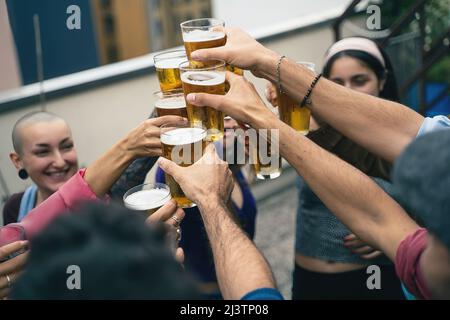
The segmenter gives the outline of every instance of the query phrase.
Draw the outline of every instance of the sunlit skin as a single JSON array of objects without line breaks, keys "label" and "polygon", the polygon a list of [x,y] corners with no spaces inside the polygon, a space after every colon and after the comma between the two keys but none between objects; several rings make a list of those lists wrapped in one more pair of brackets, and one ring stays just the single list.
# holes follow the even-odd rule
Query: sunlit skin
[{"label": "sunlit skin", "polygon": [[55,120],[53,121],[41,122],[29,124],[25,124],[21,127],[19,132],[22,143],[22,149],[19,154],[11,152],[10,157],[13,163],[18,170],[23,168],[27,171],[29,176],[38,187],[38,193],[36,203],[37,205],[44,201],[76,173],[78,169],[77,156],[70,128],[63,120]]}]

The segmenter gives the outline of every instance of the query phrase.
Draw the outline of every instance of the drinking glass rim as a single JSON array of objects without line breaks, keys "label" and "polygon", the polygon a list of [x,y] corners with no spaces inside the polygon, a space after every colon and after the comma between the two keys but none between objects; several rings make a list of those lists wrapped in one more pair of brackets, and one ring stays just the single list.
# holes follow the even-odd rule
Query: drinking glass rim
[{"label": "drinking glass rim", "polygon": [[[196,19],[193,19],[180,23],[180,27],[183,29],[195,29],[204,28],[209,27],[207,28],[220,26],[224,27],[225,25],[225,21],[221,19],[215,18],[200,18]],[[200,21],[207,21],[205,20],[218,22],[218,25],[214,24],[207,26],[208,25],[202,26],[187,26],[187,24]]]},{"label": "drinking glass rim", "polygon": [[126,191],[123,197],[123,201],[126,205],[126,198],[132,194],[142,190],[148,186],[153,187],[147,190],[161,189],[164,189],[168,191],[168,193],[165,197],[160,200],[162,201],[167,199],[169,199],[163,203],[166,203],[172,198],[171,195],[169,186],[163,183],[159,183],[155,182],[156,183],[146,183],[140,184],[131,188]]},{"label": "drinking glass rim", "polygon": [[[173,54],[180,53],[180,55],[179,56],[183,56],[187,57],[186,50],[184,49],[176,49],[174,50],[170,49],[172,50],[167,50],[158,53],[153,56],[154,63],[156,63],[157,59],[159,61],[164,59],[165,60],[164,58],[161,58],[160,56],[168,54]],[[166,59],[176,58],[178,57],[178,56],[174,55],[173,57],[167,57]]]},{"label": "drinking glass rim", "polygon": [[153,96],[159,99],[169,98],[180,97],[178,96],[184,97],[184,93],[182,89],[180,88],[181,89],[166,90],[168,91],[159,90],[153,93]]},{"label": "drinking glass rim", "polygon": [[[219,68],[224,68],[224,72],[225,71],[226,63],[224,60],[218,59],[212,59],[207,61],[210,62],[218,62],[218,63],[212,66],[202,67],[190,67],[189,62],[190,64],[190,60],[186,60],[179,64],[179,67],[180,71],[184,72],[189,71],[213,71]],[[189,63],[187,67],[183,67],[182,65],[187,64],[185,63]]]},{"label": "drinking glass rim", "polygon": [[[178,126],[176,125],[181,123],[181,121],[179,122],[173,122],[164,124],[160,126],[161,131],[160,135],[163,136],[168,136],[167,133],[178,129],[189,128],[197,129],[201,129],[202,131],[197,134],[195,134],[195,138],[199,137],[201,136],[203,141],[203,139],[207,134],[207,128],[203,126],[201,127],[196,126],[192,127],[189,122],[184,126]],[[167,128],[171,128],[171,127],[175,128],[172,130],[163,132],[163,129]],[[196,140],[194,141],[196,142],[200,140],[200,139]]]}]

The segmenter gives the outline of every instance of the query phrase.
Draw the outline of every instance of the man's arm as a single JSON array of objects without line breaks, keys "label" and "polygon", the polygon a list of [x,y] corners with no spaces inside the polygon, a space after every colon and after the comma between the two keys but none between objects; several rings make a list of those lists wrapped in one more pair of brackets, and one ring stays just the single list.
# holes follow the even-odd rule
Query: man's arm
[{"label": "man's arm", "polygon": [[270,268],[266,260],[254,244],[247,236],[240,227],[236,224],[226,206],[219,203],[206,200],[199,204],[199,207],[213,252],[215,266],[217,277],[221,291],[225,299],[240,299],[246,294],[256,289],[263,288],[275,288],[275,282]]},{"label": "man's arm", "polygon": [[[384,100],[348,89],[322,78],[317,84],[311,96],[312,102],[311,109],[313,113],[350,139],[375,154],[391,162],[395,160],[402,151],[415,137],[424,119],[421,115],[400,104]],[[223,47],[195,51],[191,57],[196,60],[221,59],[238,67],[252,71],[256,76],[265,78],[273,83],[277,83],[277,65],[281,56],[266,48],[241,30],[226,27],[227,39],[227,44]],[[302,101],[315,76],[310,70],[287,59],[283,59],[280,66],[281,82],[284,89],[291,97],[298,101]]]},{"label": "man's arm", "polygon": [[218,281],[224,299],[239,299],[248,293],[261,288],[275,288],[275,282],[270,267],[261,253],[235,222],[225,205],[229,199],[233,186],[232,176],[227,164],[218,158],[213,144],[209,144],[203,157],[196,163],[186,168],[181,167],[166,159],[160,157],[159,164],[161,168],[178,182],[188,198],[195,202],[199,207],[206,229],[213,253]]},{"label": "man's arm", "polygon": [[282,122],[272,113],[265,106],[252,84],[243,78],[227,72],[227,78],[231,87],[227,95],[223,96],[196,93],[187,96],[188,101],[197,106],[209,106],[224,112],[237,120],[249,123],[254,128],[259,129],[266,128],[279,129],[280,147],[281,155],[292,165],[329,209],[362,240],[373,247],[381,250],[393,260],[400,242],[409,234],[418,228],[415,223],[398,204],[367,176],[344,161],[324,150]]}]

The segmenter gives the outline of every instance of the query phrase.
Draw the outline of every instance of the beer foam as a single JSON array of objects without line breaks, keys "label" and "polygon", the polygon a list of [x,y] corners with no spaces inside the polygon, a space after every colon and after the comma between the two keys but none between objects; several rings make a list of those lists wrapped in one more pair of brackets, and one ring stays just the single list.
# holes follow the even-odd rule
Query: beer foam
[{"label": "beer foam", "polygon": [[225,72],[207,71],[188,71],[181,74],[181,78],[182,82],[187,83],[192,85],[209,86],[213,86],[223,84],[225,81]]},{"label": "beer foam", "polygon": [[178,69],[179,65],[188,59],[187,58],[187,57],[182,58],[178,57],[173,57],[175,58],[170,58],[162,60],[155,62],[155,67],[159,69]]},{"label": "beer foam", "polygon": [[126,206],[130,209],[137,210],[148,210],[160,207],[164,205],[170,198],[170,191],[165,189],[150,189],[146,190],[143,190],[133,193],[126,197],[124,201]]},{"label": "beer foam", "polygon": [[197,29],[189,32],[183,32],[183,41],[186,42],[202,42],[216,40],[221,39],[225,37],[225,33],[223,32],[218,31],[202,30]]},{"label": "beer foam", "polygon": [[166,98],[160,99],[156,101],[155,106],[156,107],[162,109],[176,109],[185,108],[186,106],[185,100],[183,96],[179,96],[181,97]]},{"label": "beer foam", "polygon": [[161,142],[166,145],[185,145],[197,142],[205,138],[207,134],[205,130],[201,128],[178,128],[167,132],[161,135]]}]

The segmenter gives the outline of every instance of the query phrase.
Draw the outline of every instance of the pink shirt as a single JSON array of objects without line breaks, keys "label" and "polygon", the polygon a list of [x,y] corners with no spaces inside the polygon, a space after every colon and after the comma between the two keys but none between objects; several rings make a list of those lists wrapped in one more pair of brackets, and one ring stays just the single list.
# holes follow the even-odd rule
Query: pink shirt
[{"label": "pink shirt", "polygon": [[[0,229],[0,244],[5,244],[25,238],[27,240],[31,239],[43,229],[54,219],[68,210],[73,210],[79,203],[86,201],[98,200],[98,198],[84,179],[85,169],[80,169],[78,172],[45,201],[35,208],[19,223],[9,225],[5,226]],[[25,232],[25,236],[18,234],[21,226]]]},{"label": "pink shirt", "polygon": [[407,236],[400,244],[397,250],[395,265],[397,274],[400,279],[403,283],[414,296],[419,299],[431,299],[431,295],[428,290],[422,274],[420,263],[421,256],[425,249],[427,244],[427,239],[428,233],[426,229],[420,228],[413,233]]}]

